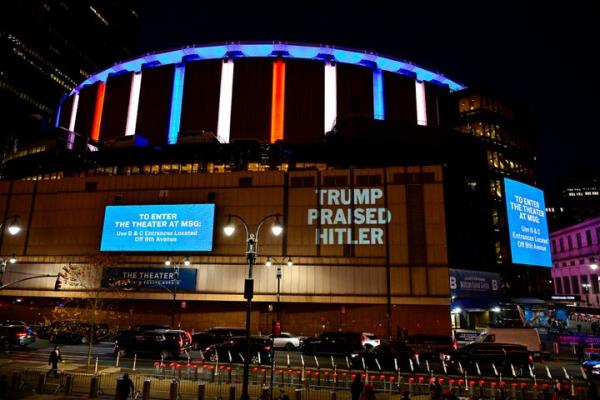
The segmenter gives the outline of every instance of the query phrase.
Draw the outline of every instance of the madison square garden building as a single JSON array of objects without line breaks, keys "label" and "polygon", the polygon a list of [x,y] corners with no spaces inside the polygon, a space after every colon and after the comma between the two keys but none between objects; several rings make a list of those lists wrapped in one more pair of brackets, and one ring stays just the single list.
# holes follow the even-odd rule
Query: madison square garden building
[{"label": "madison square garden building", "polygon": [[[277,267],[281,268],[280,318],[283,330],[308,335],[335,329],[372,331],[387,336],[406,328],[409,332],[450,333],[449,255],[454,253],[447,243],[452,234],[448,204],[464,203],[462,191],[453,188],[465,160],[457,161],[454,175],[447,173],[448,160],[422,151],[416,142],[399,143],[407,138],[425,140],[464,122],[451,118],[447,105],[464,87],[450,79],[407,62],[365,52],[321,46],[264,43],[194,46],[144,56],[117,64],[92,76],[62,99],[52,135],[5,156],[4,180],[0,182],[0,208],[5,222],[17,216],[23,228],[19,235],[0,234],[1,255],[16,255],[19,263],[7,265],[2,282],[13,282],[28,274],[57,274],[66,265],[84,265],[99,271],[89,276],[86,288],[66,285],[54,291],[54,278],[33,279],[2,290],[1,310],[6,317],[40,321],[56,307],[70,307],[67,298],[86,297],[92,291],[112,300],[106,322],[123,326],[141,323],[169,323],[173,304],[182,327],[196,330],[219,325],[244,325],[244,280],[247,274],[245,231],[240,223],[231,237],[222,233],[232,214],[242,217],[253,233],[264,216],[277,214],[285,230],[277,237],[270,232],[274,217],[264,222],[258,238],[252,330],[270,332],[276,309]],[[482,162],[472,179],[486,188],[475,206],[490,211],[488,168],[493,156],[471,130],[452,138],[452,146],[473,148],[474,163]],[[516,150],[509,165],[521,168],[501,174],[532,181],[527,157]],[[475,268],[490,269],[504,247],[489,236],[489,254],[483,251]],[[172,300],[174,268],[180,269],[175,304]],[[481,230],[476,223],[457,224],[457,229]],[[479,223],[491,221],[491,211]],[[264,266],[270,256],[273,266]]]}]

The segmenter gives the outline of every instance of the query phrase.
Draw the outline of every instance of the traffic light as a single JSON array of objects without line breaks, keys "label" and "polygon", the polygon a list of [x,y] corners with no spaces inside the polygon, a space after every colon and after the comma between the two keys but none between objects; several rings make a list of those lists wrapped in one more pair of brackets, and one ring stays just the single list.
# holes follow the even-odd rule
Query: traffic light
[{"label": "traffic light", "polygon": [[59,275],[56,279],[54,287],[54,290],[57,291],[61,289],[62,285],[61,277]]}]

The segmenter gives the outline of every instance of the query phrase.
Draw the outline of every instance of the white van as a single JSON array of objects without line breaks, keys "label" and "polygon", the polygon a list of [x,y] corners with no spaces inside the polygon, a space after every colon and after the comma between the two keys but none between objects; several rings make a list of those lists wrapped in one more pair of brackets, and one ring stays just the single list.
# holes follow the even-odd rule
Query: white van
[{"label": "white van", "polygon": [[534,328],[486,328],[475,341],[479,342],[513,344],[525,345],[535,359],[541,359],[542,345],[538,331]]}]

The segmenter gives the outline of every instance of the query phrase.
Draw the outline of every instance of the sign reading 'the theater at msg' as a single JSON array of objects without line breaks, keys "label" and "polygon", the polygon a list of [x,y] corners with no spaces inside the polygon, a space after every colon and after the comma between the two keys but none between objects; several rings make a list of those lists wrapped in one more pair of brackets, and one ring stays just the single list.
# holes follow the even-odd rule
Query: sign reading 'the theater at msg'
[{"label": "sign reading 'the theater at msg'", "polygon": [[346,244],[367,245],[383,245],[384,225],[390,223],[392,216],[390,210],[380,206],[383,201],[383,190],[378,188],[368,189],[322,189],[316,191],[319,207],[308,209],[307,218],[308,225],[315,225],[315,244],[330,245],[342,245]]}]

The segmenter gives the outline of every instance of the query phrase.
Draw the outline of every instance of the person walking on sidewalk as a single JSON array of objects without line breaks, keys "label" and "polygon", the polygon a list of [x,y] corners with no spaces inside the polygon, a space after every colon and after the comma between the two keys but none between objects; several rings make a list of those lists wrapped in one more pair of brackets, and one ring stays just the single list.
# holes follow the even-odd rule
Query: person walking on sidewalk
[{"label": "person walking on sidewalk", "polygon": [[46,376],[50,375],[50,373],[54,372],[54,377],[58,379],[58,362],[62,362],[61,352],[60,351],[59,346],[55,346],[53,350],[51,352],[49,356],[48,365],[52,365],[49,371],[47,372]]},{"label": "person walking on sidewalk", "polygon": [[352,400],[359,400],[364,387],[363,383],[361,380],[361,374],[357,373],[354,380],[351,385],[351,390]]},{"label": "person walking on sidewalk", "polygon": [[119,400],[127,400],[130,393],[134,391],[134,385],[132,381],[129,377],[128,373],[124,373],[122,378],[118,380],[117,387],[117,395]]}]

